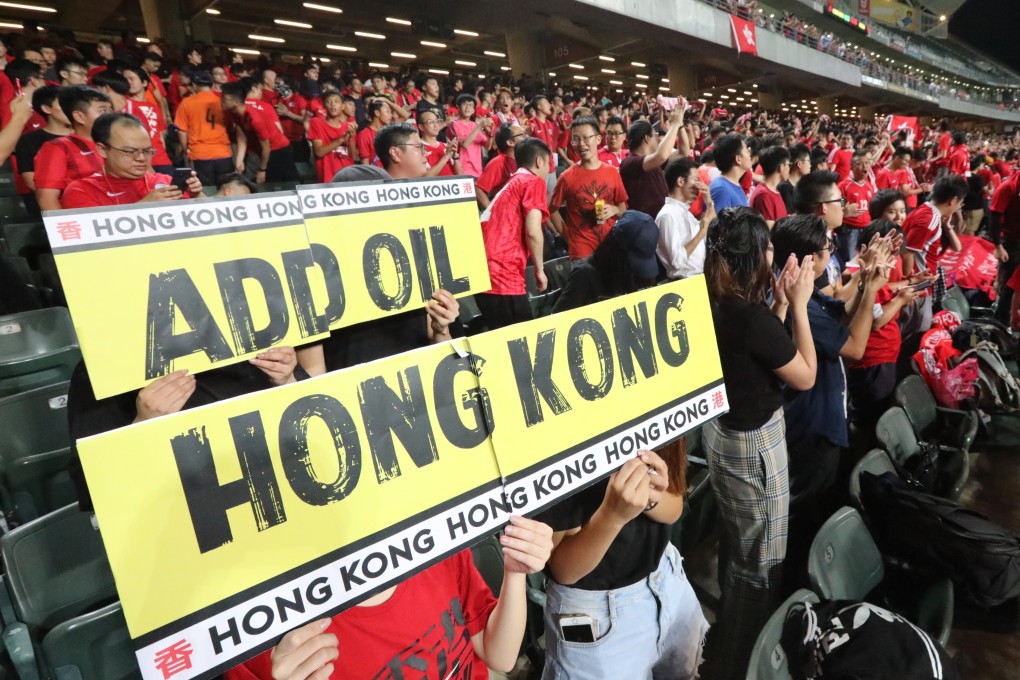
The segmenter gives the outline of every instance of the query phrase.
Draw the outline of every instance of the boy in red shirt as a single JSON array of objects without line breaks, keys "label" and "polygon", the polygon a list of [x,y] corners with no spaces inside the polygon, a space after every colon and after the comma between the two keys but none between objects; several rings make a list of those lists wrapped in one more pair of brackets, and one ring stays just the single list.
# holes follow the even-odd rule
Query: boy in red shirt
[{"label": "boy in red shirt", "polygon": [[508,673],[516,662],[525,630],[527,611],[525,575],[543,570],[552,549],[552,531],[546,524],[514,516],[500,538],[504,557],[504,574],[498,602],[472,563],[470,551],[465,550],[335,616],[306,624],[288,633],[275,648],[225,673],[226,680],[337,680],[354,678],[405,677],[399,670],[407,667],[410,677],[443,680],[450,678],[488,680],[489,668]]},{"label": "boy in red shirt", "polygon": [[[598,160],[598,148],[601,142],[597,119],[586,116],[575,119],[571,127],[570,143],[578,152],[581,161],[566,170],[558,179],[549,206],[553,228],[566,240],[569,256],[573,259],[585,258],[591,255],[615,223],[616,217],[626,211],[628,196],[618,170]],[[561,206],[566,207],[566,219],[558,211]],[[601,212],[596,212],[596,205],[600,201],[602,205]]]},{"label": "boy in red shirt", "polygon": [[787,210],[782,197],[777,188],[780,183],[789,179],[790,167],[790,152],[784,147],[778,146],[768,148],[762,152],[760,160],[764,181],[755,188],[751,195],[749,203],[750,207],[759,212],[770,229],[774,226],[775,221],[787,216]]},{"label": "boy in red shirt", "polygon": [[[264,108],[249,104],[245,99],[246,92],[243,82],[225,84],[222,89],[222,110],[231,112],[238,121],[238,126],[244,128],[258,142],[259,147],[252,151],[259,156],[259,163],[256,179],[256,183],[275,182],[295,182],[299,180],[289,139],[283,134],[275,114]],[[239,171],[243,170],[247,146],[247,135],[237,135],[237,157],[235,162]]]},{"label": "boy in red shirt", "polygon": [[532,138],[523,141],[513,149],[518,169],[490,203],[480,218],[492,287],[487,293],[475,295],[475,299],[489,329],[493,330],[533,318],[528,298],[525,276],[529,253],[534,264],[537,291],[542,292],[548,287],[543,267],[544,237],[543,224],[549,217],[545,178],[548,171],[549,148],[540,140]]},{"label": "boy in red shirt", "polygon": [[326,117],[313,117],[309,122],[308,138],[312,144],[318,178],[319,182],[331,182],[336,173],[344,168],[354,165],[354,146],[353,142],[357,123],[355,119],[355,104],[353,99],[334,90],[325,95],[324,102]]},{"label": "boy in red shirt", "polygon": [[902,256],[904,276],[908,277],[915,273],[927,270],[934,271],[943,248],[943,230],[950,249],[960,251],[961,245],[949,218],[962,207],[963,201],[969,190],[967,183],[961,176],[949,175],[936,181],[931,192],[929,201],[910,213],[904,223],[905,249]]},{"label": "boy in red shirt", "polygon": [[852,159],[854,155],[853,142],[853,136],[848,132],[844,132],[839,139],[839,146],[831,151],[827,160],[830,168],[838,174],[841,183],[850,176],[851,172]]},{"label": "boy in red shirt", "polygon": [[846,201],[847,212],[844,216],[843,225],[837,232],[837,242],[841,263],[845,264],[854,256],[860,231],[870,223],[869,204],[876,191],[868,176],[870,168],[870,157],[863,151],[854,153],[851,164],[851,175],[840,182],[839,187]]},{"label": "boy in red shirt", "polygon": [[475,184],[477,201],[481,210],[488,207],[492,198],[504,187],[518,168],[514,153],[515,145],[529,137],[523,128],[515,123],[501,124],[495,135],[495,142],[499,153],[489,160]]},{"label": "boy in red shirt", "polygon": [[375,154],[374,147],[375,136],[378,131],[392,122],[392,110],[387,100],[381,97],[374,99],[366,105],[366,112],[370,120],[369,124],[358,132],[356,138],[356,145],[360,164],[374,164],[382,168],[382,164]]},{"label": "boy in red shirt", "polygon": [[965,177],[969,176],[970,168],[970,155],[969,150],[966,144],[966,133],[962,132],[957,132],[952,135],[954,145],[950,153],[949,160],[949,173]]}]

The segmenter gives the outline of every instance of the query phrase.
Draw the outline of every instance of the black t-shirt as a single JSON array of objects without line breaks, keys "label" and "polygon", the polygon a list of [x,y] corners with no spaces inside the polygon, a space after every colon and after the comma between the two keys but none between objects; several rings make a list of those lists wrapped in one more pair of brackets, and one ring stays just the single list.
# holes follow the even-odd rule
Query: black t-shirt
[{"label": "black t-shirt", "polygon": [[792,215],[796,213],[794,202],[795,192],[795,186],[788,180],[784,180],[776,187],[783,200],[788,214]]},{"label": "black t-shirt", "polygon": [[[669,541],[671,526],[649,519],[643,512],[623,527],[608,549],[604,557],[595,569],[570,587],[585,590],[610,590],[627,586],[646,578],[656,569]],[[546,523],[556,532],[583,526],[588,521],[603,502],[608,484],[608,477],[573,495],[538,515],[536,519]],[[553,578],[547,567],[546,572],[548,577]]]},{"label": "black t-shirt", "polygon": [[[71,378],[68,396],[68,411],[69,427],[72,441],[126,426],[132,423],[137,413],[135,404],[138,390],[99,400],[95,398],[86,367],[83,362],[78,364]],[[264,389],[272,386],[267,376],[257,368],[246,361],[195,374],[196,389],[181,410],[186,410]],[[77,489],[81,510],[93,510],[90,494],[86,484],[76,446],[72,444],[69,472]]]},{"label": "black t-shirt", "polygon": [[719,419],[725,427],[740,431],[748,431],[761,427],[783,403],[780,380],[773,371],[787,364],[796,357],[797,347],[780,321],[764,304],[753,304],[739,298],[728,298],[712,303],[713,317],[730,410]]},{"label": "black t-shirt", "polygon": [[963,210],[980,210],[984,208],[984,181],[978,174],[973,174],[967,178],[968,189],[968,193],[965,197],[962,207]]},{"label": "black t-shirt", "polygon": [[60,138],[62,136],[50,133],[42,129],[38,129],[24,135],[19,140],[15,148],[15,155],[19,173],[31,172],[35,172],[34,161],[43,144],[54,139]]},{"label": "black t-shirt", "polygon": [[445,121],[446,115],[444,107],[438,102],[431,102],[424,98],[422,98],[417,103],[415,107],[415,119],[420,121],[420,117],[423,112],[433,111],[440,121]]},{"label": "black t-shirt", "polygon": [[622,161],[619,169],[621,178],[628,196],[628,208],[646,213],[654,219],[662,208],[668,192],[663,169],[661,165],[646,172],[643,167],[643,160],[645,156],[635,155],[630,155]]},{"label": "black t-shirt", "polygon": [[[325,362],[327,371],[334,371],[426,346],[429,342],[427,327],[427,314],[422,308],[358,324],[331,332],[330,337],[322,342]],[[451,326],[452,333],[457,323]]]}]

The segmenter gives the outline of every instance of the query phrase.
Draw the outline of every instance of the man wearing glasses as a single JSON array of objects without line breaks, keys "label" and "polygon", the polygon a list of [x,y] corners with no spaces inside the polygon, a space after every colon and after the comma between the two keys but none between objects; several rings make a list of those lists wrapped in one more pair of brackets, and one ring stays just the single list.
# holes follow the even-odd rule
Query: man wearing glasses
[{"label": "man wearing glasses", "polygon": [[139,119],[125,112],[103,114],[94,123],[92,133],[98,154],[105,161],[101,170],[87,177],[78,179],[69,183],[61,198],[63,208],[80,208],[129,204],[197,197],[202,195],[202,186],[195,172],[184,182],[185,191],[174,185],[172,176],[149,171],[152,155],[155,151],[148,131]]},{"label": "man wearing glasses", "polygon": [[598,151],[598,157],[600,161],[619,169],[622,162],[629,152],[624,146],[626,138],[625,126],[623,120],[617,116],[608,119],[606,124],[605,143]]},{"label": "man wearing glasses", "polygon": [[509,181],[518,168],[514,153],[517,144],[528,138],[527,132],[519,125],[515,123],[503,123],[498,129],[495,135],[495,142],[499,153],[488,161],[482,173],[475,184],[477,202],[481,210],[485,210],[489,205],[490,201]]},{"label": "man wearing glasses", "polygon": [[[598,160],[598,150],[601,140],[597,119],[590,116],[576,118],[571,124],[569,143],[576,150],[580,159],[578,163],[568,168],[557,180],[549,208],[553,228],[567,243],[569,256],[573,259],[585,258],[591,255],[612,227],[617,217],[627,209],[628,195],[618,171]],[[565,208],[565,216],[560,213],[561,206]]]},{"label": "man wearing glasses", "polygon": [[392,179],[419,178],[424,177],[428,174],[427,155],[428,150],[414,126],[403,123],[393,123],[381,128],[374,136],[374,152]]},{"label": "man wearing glasses", "polygon": [[54,68],[59,80],[60,86],[79,85],[86,85],[88,81],[88,67],[86,62],[82,59],[73,55],[65,55],[57,59]]},{"label": "man wearing glasses", "polygon": [[35,158],[35,174],[36,196],[41,211],[61,209],[61,195],[70,182],[93,174],[102,170],[102,159],[98,154],[92,138],[93,123],[102,115],[114,111],[109,98],[100,91],[81,85],[61,88],[58,99],[61,109],[71,122],[73,133],[45,143]]}]

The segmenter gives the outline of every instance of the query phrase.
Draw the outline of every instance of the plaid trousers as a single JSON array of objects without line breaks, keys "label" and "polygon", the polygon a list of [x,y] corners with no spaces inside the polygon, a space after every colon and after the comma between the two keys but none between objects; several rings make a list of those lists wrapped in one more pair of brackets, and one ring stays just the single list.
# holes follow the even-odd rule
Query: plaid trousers
[{"label": "plaid trousers", "polygon": [[788,464],[783,411],[780,407],[761,428],[747,432],[730,430],[715,420],[704,426],[704,440],[713,491],[719,510],[722,551],[728,558],[723,581],[721,609],[717,620],[718,636],[713,654],[717,654],[725,667],[724,677],[744,678],[754,643],[763,626],[780,602],[782,582],[782,565],[786,555],[789,500]]}]

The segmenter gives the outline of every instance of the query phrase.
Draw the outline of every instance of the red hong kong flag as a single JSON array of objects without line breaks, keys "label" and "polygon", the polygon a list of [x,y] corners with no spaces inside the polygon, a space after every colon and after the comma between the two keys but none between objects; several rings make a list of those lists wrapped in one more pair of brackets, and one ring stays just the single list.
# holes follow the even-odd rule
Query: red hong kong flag
[{"label": "red hong kong flag", "polygon": [[918,120],[917,117],[911,117],[894,115],[890,117],[889,128],[890,133],[894,134],[900,130],[907,130],[907,144],[912,146],[916,140],[920,140]]},{"label": "red hong kong flag", "polygon": [[747,20],[731,15],[731,25],[735,46],[739,53],[748,53],[757,57],[756,29],[755,24],[751,21]]}]

